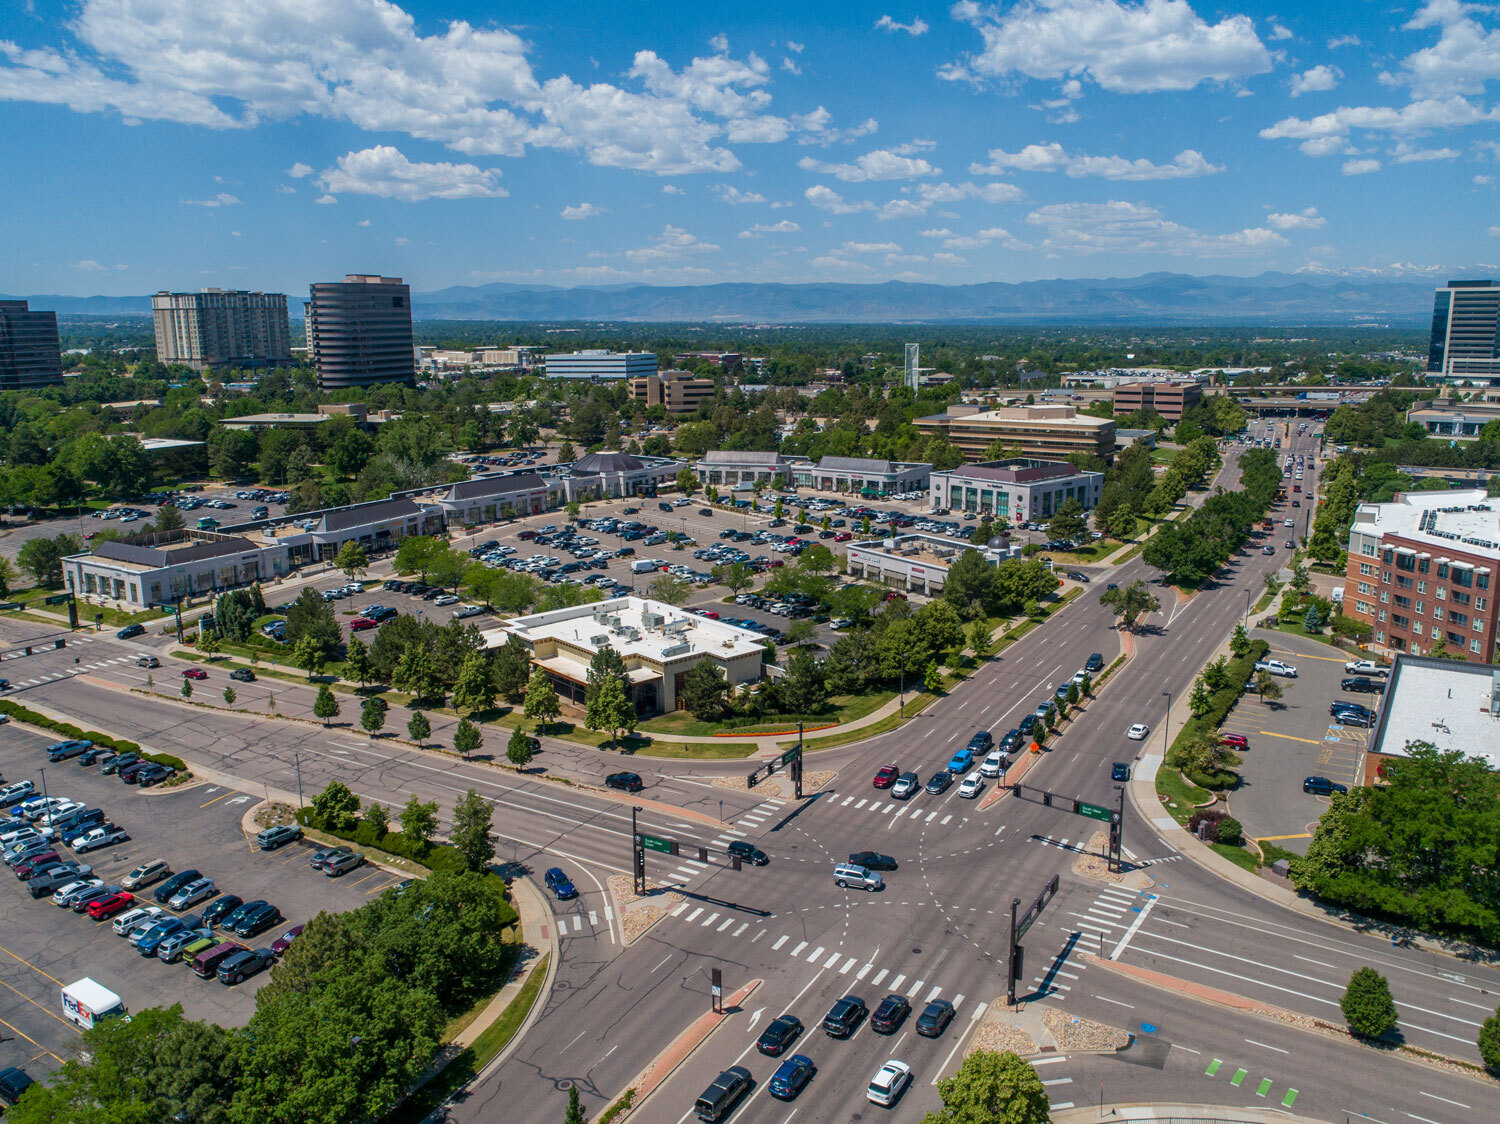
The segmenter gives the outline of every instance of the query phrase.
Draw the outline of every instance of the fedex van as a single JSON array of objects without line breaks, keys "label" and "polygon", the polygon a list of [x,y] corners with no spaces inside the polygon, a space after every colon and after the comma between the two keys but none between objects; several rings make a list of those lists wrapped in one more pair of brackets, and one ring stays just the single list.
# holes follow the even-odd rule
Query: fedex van
[{"label": "fedex van", "polygon": [[125,1007],[119,996],[90,978],[84,978],[61,989],[62,1010],[65,1018],[86,1030],[91,1029],[102,1019],[125,1016]]}]

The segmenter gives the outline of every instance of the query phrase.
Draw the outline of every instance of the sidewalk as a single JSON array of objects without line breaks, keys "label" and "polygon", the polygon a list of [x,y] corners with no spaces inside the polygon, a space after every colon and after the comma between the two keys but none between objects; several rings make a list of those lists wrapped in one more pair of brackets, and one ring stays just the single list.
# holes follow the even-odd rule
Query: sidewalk
[{"label": "sidewalk", "polygon": [[455,1039],[455,1046],[466,1048],[473,1045],[476,1039],[502,1015],[546,954],[548,966],[548,977],[523,1025],[517,1029],[510,1042],[489,1064],[486,1070],[501,1063],[521,1040],[544,1006],[558,963],[558,938],[551,925],[551,914],[541,894],[526,878],[516,878],[509,883],[513,903],[520,916],[521,929],[525,943],[521,958],[511,977],[481,1013]]}]

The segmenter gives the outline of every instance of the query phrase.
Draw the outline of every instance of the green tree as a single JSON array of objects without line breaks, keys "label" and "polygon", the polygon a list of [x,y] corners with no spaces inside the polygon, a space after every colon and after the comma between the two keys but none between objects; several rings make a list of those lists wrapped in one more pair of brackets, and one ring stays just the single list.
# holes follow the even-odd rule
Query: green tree
[{"label": "green tree", "polygon": [[1189,697],[1191,712],[1194,716],[1200,718],[1209,713],[1213,706],[1211,693],[1207,684],[1201,676],[1195,680]]},{"label": "green tree", "polygon": [[461,718],[455,731],[454,740],[454,749],[466,758],[482,746],[482,736],[479,729],[466,718]]},{"label": "green tree", "polygon": [[974,652],[976,659],[983,661],[988,659],[994,650],[994,639],[987,622],[982,620],[974,620],[970,625],[967,634],[969,648]]},{"label": "green tree", "polygon": [[1081,502],[1075,499],[1068,499],[1061,504],[1053,515],[1048,526],[1048,532],[1054,539],[1076,541],[1085,537],[1089,531]]},{"label": "green tree", "polygon": [[608,732],[611,742],[617,741],[620,733],[634,729],[637,718],[634,706],[626,692],[624,680],[618,676],[611,675],[605,679],[595,691],[593,698],[586,706],[585,724],[590,729]]},{"label": "green tree", "polygon": [[1086,673],[1079,685],[1082,697],[1091,697],[1093,692],[1093,681],[1091,675]]},{"label": "green tree", "polygon": [[509,762],[519,768],[524,768],[529,765],[533,757],[530,737],[518,726],[512,733],[507,744],[507,758]]},{"label": "green tree", "polygon": [[1237,624],[1231,635],[1229,643],[1231,654],[1237,658],[1242,658],[1250,651],[1250,641],[1246,630],[1243,624]]},{"label": "green tree", "polygon": [[466,870],[483,873],[494,859],[495,847],[491,832],[493,805],[474,790],[469,788],[454,806],[449,841],[463,859]]},{"label": "green tree", "polygon": [[1292,568],[1292,575],[1288,584],[1293,591],[1303,595],[1311,590],[1311,582],[1309,572],[1305,565],[1298,563]]},{"label": "green tree", "polygon": [[1259,671],[1256,676],[1256,689],[1263,704],[1273,703],[1283,698],[1283,690],[1276,678],[1269,671]]},{"label": "green tree", "polygon": [[335,780],[330,782],[312,802],[312,810],[317,822],[336,832],[353,831],[360,808],[360,800],[343,782]]},{"label": "green tree", "polygon": [[938,1080],[937,1086],[943,1107],[926,1115],[923,1124],[1047,1124],[1051,1117],[1048,1094],[1034,1068],[1014,1053],[989,1050],[977,1050],[968,1054],[954,1076]]},{"label": "green tree", "polygon": [[378,843],[389,830],[389,819],[387,810],[380,802],[375,801],[364,811],[363,822],[369,825]]},{"label": "green tree", "polygon": [[1370,966],[1358,968],[1353,974],[1339,1003],[1350,1030],[1357,1036],[1372,1039],[1383,1038],[1395,1029],[1399,1017],[1386,978]]},{"label": "green tree", "polygon": [[808,651],[797,651],[788,661],[786,674],[780,684],[781,694],[787,708],[792,713],[814,713],[821,709],[827,700],[828,690],[821,665]]},{"label": "green tree", "polygon": [[8,598],[12,589],[16,586],[18,577],[16,569],[9,559],[0,557],[0,598]]},{"label": "green tree", "polygon": [[[563,1124],[587,1124],[587,1118],[581,1104],[577,1086],[570,1086],[568,1104]],[[684,472],[690,471],[684,468]]]},{"label": "green tree", "polygon": [[1322,627],[1322,620],[1316,606],[1310,605],[1304,615],[1302,623],[1304,631],[1310,635],[1315,635],[1321,633]]},{"label": "green tree", "polygon": [[1068,688],[1068,692],[1066,696],[1066,702],[1071,707],[1076,707],[1080,701],[1080,691],[1078,683],[1074,682],[1070,682]]},{"label": "green tree", "polygon": [[929,659],[923,673],[923,686],[925,691],[931,694],[937,694],[942,691],[943,683],[942,676],[935,661]]},{"label": "green tree", "polygon": [[391,683],[397,690],[411,694],[414,701],[433,698],[438,690],[437,670],[434,664],[433,656],[427,644],[414,640],[404,647],[392,673]]},{"label": "green tree", "polygon": [[377,698],[368,698],[362,706],[360,719],[361,727],[373,737],[377,736],[386,723],[388,708],[383,699]]},{"label": "green tree", "polygon": [[1483,1063],[1492,1074],[1500,1074],[1500,1008],[1496,1013],[1485,1020],[1478,1033],[1477,1046]]},{"label": "green tree", "polygon": [[1160,601],[1148,588],[1144,581],[1137,580],[1126,586],[1117,586],[1102,593],[1099,598],[1100,603],[1112,608],[1121,625],[1130,631],[1134,631],[1137,619],[1143,614],[1158,612],[1160,608]]},{"label": "green tree", "polygon": [[675,606],[681,606],[692,596],[692,586],[686,581],[673,575],[664,574],[651,583],[646,592],[649,598]]},{"label": "green tree", "polygon": [[684,466],[678,473],[676,479],[677,486],[684,496],[691,496],[698,484],[697,477],[691,468]]},{"label": "green tree", "polygon": [[455,709],[472,712],[492,709],[495,704],[495,685],[490,662],[476,650],[465,655],[452,691],[452,703]]},{"label": "green tree", "polygon": [[321,643],[325,653],[336,650],[342,641],[343,635],[331,603],[325,602],[320,593],[309,587],[304,589],[292,603],[287,606],[285,612],[287,641],[295,647],[305,636]]},{"label": "green tree", "polygon": [[306,670],[308,681],[311,682],[313,676],[321,673],[326,663],[327,650],[325,644],[315,636],[305,633],[294,645],[292,661]]},{"label": "green tree", "polygon": [[425,849],[436,833],[438,825],[438,804],[434,802],[423,802],[416,794],[412,794],[399,816],[403,837],[420,852]]},{"label": "green tree", "polygon": [[357,636],[352,636],[346,645],[345,668],[347,676],[355,679],[362,689],[371,677],[371,665],[369,649]]},{"label": "green tree", "polygon": [[715,581],[726,586],[732,594],[739,595],[753,587],[755,580],[755,572],[745,563],[734,563],[729,565],[715,566],[711,572]]},{"label": "green tree", "polygon": [[430,736],[431,730],[430,722],[424,713],[418,710],[413,710],[407,725],[408,734],[420,747],[426,738]]},{"label": "green tree", "polygon": [[538,724],[539,731],[562,714],[557,694],[545,672],[538,667],[533,672],[528,682],[525,694],[524,709],[525,716]]},{"label": "green tree", "polygon": [[61,534],[51,538],[33,538],[22,544],[17,556],[17,564],[31,575],[38,586],[62,586],[62,557],[82,552],[82,542],[73,534]]},{"label": "green tree", "polygon": [[326,728],[329,724],[329,720],[339,715],[341,709],[340,704],[328,684],[322,683],[319,687],[314,703],[313,712],[315,716],[322,719]]},{"label": "green tree", "polygon": [[63,1121],[91,1124],[142,1124],[180,1119],[202,1124],[230,1124],[229,1103],[240,1076],[233,1052],[234,1033],[211,1023],[186,1020],[180,1004],[133,1011],[129,1019],[102,1019],[79,1040],[81,1058],[69,1059],[48,1082],[31,1085],[18,1105],[6,1111],[6,1124],[58,1124]]},{"label": "green tree", "polygon": [[211,661],[222,649],[221,639],[214,629],[204,629],[200,626],[196,641],[196,648]]},{"label": "green tree", "polygon": [[367,572],[369,563],[365,548],[353,539],[342,544],[334,560],[334,566],[345,574],[350,581]]},{"label": "green tree", "polygon": [[224,701],[227,706],[234,706],[237,700],[237,693],[232,685],[226,685],[223,694]]},{"label": "green tree", "polygon": [[516,634],[510,634],[505,644],[493,652],[493,681],[498,695],[512,702],[519,701],[524,695],[530,672],[530,652]]},{"label": "green tree", "polygon": [[181,686],[180,693],[183,699],[190,699],[193,693],[192,681],[188,679],[184,678]]},{"label": "green tree", "polygon": [[721,720],[729,710],[730,685],[726,677],[714,661],[704,659],[684,673],[680,697],[683,706],[699,721],[711,722]]}]

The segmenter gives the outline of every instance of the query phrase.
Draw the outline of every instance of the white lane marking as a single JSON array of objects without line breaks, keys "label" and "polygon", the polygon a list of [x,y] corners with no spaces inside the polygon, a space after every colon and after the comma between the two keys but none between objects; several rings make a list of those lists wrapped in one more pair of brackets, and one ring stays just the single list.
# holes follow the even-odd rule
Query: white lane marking
[{"label": "white lane marking", "polygon": [[1284,1054],[1289,1054],[1288,1050],[1273,1046],[1255,1040],[1247,1039],[1243,1040],[1249,1044],[1272,1050]]},{"label": "white lane marking", "polygon": [[873,978],[871,981],[872,986],[878,987],[883,979],[888,975],[888,970],[882,968]]},{"label": "white lane marking", "polygon": [[1134,936],[1146,919],[1158,899],[1155,895],[1150,895],[1140,913],[1122,937],[1111,953],[1109,958],[1116,961],[1125,950]]},{"label": "white lane marking", "polygon": [[808,942],[804,940],[800,942],[794,947],[789,955],[793,957],[799,956],[803,949],[804,949],[808,946]]},{"label": "white lane marking", "polygon": [[826,951],[825,946],[817,946],[812,953],[806,957],[807,961],[811,963],[817,961],[822,955]]},{"label": "white lane marking", "polygon": [[779,950],[790,938],[786,935],[782,935],[775,941],[771,947],[773,951]]},{"label": "white lane marking", "polygon": [[685,920],[689,922],[693,921],[698,916],[704,912],[704,907],[697,907]]}]

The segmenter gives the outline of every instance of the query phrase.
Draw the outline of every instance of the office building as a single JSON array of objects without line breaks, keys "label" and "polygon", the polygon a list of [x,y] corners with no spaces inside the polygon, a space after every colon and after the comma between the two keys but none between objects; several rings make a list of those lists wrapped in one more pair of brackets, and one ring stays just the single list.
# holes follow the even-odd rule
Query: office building
[{"label": "office building", "polygon": [[741,487],[747,491],[757,482],[768,484],[779,479],[785,485],[793,483],[795,471],[811,470],[812,461],[804,456],[788,456],[772,451],[748,451],[712,450],[705,453],[703,459],[692,466],[702,485]]},{"label": "office building", "polygon": [[1110,460],[1115,453],[1115,421],[1078,414],[1077,408],[1069,406],[1023,406],[986,410],[974,406],[954,405],[944,413],[916,419],[915,426],[923,435],[943,435],[971,461],[992,459],[989,449],[997,442],[1020,457],[1044,459],[1060,459],[1071,453],[1082,453]]},{"label": "office building", "polygon": [[621,353],[603,349],[595,349],[563,354],[548,355],[545,359],[545,375],[549,378],[599,381],[626,379],[656,374],[658,370],[657,357],[653,352],[629,352]]},{"label": "office building", "polygon": [[893,462],[885,459],[825,456],[814,466],[796,466],[793,471],[793,483],[797,486],[860,496],[866,498],[878,498],[894,493],[917,491],[927,488],[932,468],[930,464],[918,462]]},{"label": "office building", "polygon": [[1453,438],[1475,438],[1490,423],[1500,419],[1500,402],[1438,400],[1434,402],[1418,403],[1406,414],[1407,421],[1419,423],[1430,435]]},{"label": "office building", "polygon": [[158,292],[151,298],[157,355],[160,362],[183,364],[199,371],[207,369],[258,368],[291,363],[287,297],[283,294],[209,288],[195,293]]},{"label": "office building", "polygon": [[708,659],[723,672],[732,688],[752,684],[761,678],[765,652],[761,634],[645,598],[627,596],[515,618],[483,634],[487,648],[501,647],[514,635],[530,651],[532,665],[547,674],[563,704],[582,709],[591,659],[603,647],[613,648],[623,660],[631,698],[638,716],[682,709],[683,678],[689,670]]},{"label": "office building", "polygon": [[1427,368],[1429,376],[1452,382],[1472,382],[1476,384],[1500,385],[1500,287],[1494,280],[1460,280],[1449,282],[1445,288],[1436,290]]},{"label": "office building", "polygon": [[931,474],[930,508],[978,513],[1002,518],[1014,523],[1048,519],[1067,499],[1077,500],[1087,512],[1097,506],[1102,491],[1103,473],[1076,469],[1070,462],[1023,459],[981,462]]},{"label": "office building", "polygon": [[679,416],[696,413],[701,403],[712,400],[717,386],[712,379],[698,378],[686,371],[674,370],[661,373],[634,377],[628,379],[627,386],[630,397],[648,406],[662,405],[670,415]]},{"label": "office building", "polygon": [[58,384],[62,379],[62,365],[56,313],[52,311],[32,311],[25,300],[0,300],[0,390],[12,390]]},{"label": "office building", "polygon": [[415,369],[409,287],[398,278],[351,274],[341,282],[314,282],[310,287],[310,299],[306,307],[307,340],[321,390],[334,390],[386,382],[412,382]]},{"label": "office building", "polygon": [[704,362],[712,363],[726,373],[743,361],[744,356],[740,353],[702,351],[678,354],[674,356],[674,362],[681,364]]},{"label": "office building", "polygon": [[62,569],[66,589],[83,600],[128,611],[139,611],[286,575],[291,567],[284,544],[272,541],[257,542],[238,535],[179,528],[157,534],[145,534],[96,543],[91,551],[63,558]]},{"label": "office building", "polygon": [[1491,771],[1500,769],[1500,670],[1492,666],[1400,654],[1396,657],[1385,694],[1379,701],[1379,718],[1370,740],[1362,783],[1373,784],[1389,759],[1409,757],[1412,742],[1429,742],[1442,751],[1457,751],[1465,757],[1481,759]]},{"label": "office building", "polygon": [[1020,545],[991,547],[944,536],[917,533],[870,541],[848,543],[847,570],[850,575],[905,591],[934,596],[942,591],[950,565],[966,550],[975,549],[992,566],[1010,558],[1020,558],[1022,551]]},{"label": "office building", "polygon": [[1344,613],[1373,625],[1372,647],[1386,653],[1430,654],[1441,638],[1449,656],[1484,664],[1495,660],[1498,610],[1493,582],[1500,567],[1500,500],[1490,498],[1483,488],[1446,491],[1399,493],[1393,503],[1360,503],[1350,531],[1344,600]]},{"label": "office building", "polygon": [[1113,391],[1113,407],[1116,417],[1150,409],[1174,425],[1181,419],[1184,412],[1202,401],[1202,388],[1197,382],[1177,381],[1143,382],[1118,384]]}]

